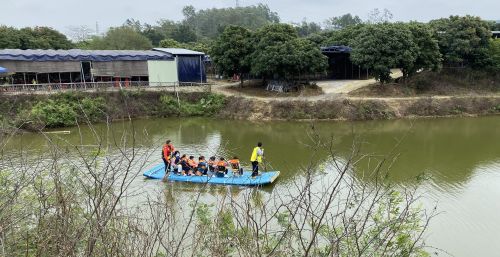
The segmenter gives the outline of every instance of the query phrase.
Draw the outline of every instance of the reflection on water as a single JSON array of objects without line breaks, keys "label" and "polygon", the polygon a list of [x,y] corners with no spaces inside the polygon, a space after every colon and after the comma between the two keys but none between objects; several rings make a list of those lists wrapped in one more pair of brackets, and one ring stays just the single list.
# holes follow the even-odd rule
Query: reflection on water
[{"label": "reflection on water", "polygon": [[[135,135],[135,144],[142,148],[155,148],[158,154],[151,157],[152,164],[159,161],[161,146],[166,139],[171,139],[179,150],[189,154],[210,156],[215,154],[230,157],[237,155],[248,166],[252,147],[259,141],[263,141],[267,159],[267,169],[281,170],[281,176],[276,185],[263,189],[267,191],[278,190],[298,178],[300,167],[307,166],[310,159],[321,160],[327,157],[327,152],[315,153],[311,147],[313,134],[318,133],[325,139],[332,137],[335,152],[344,158],[348,157],[354,139],[360,143],[363,153],[373,154],[382,159],[384,155],[397,154],[398,158],[391,168],[389,180],[403,186],[416,182],[416,177],[423,173],[430,177],[421,190],[426,197],[425,204],[430,209],[436,202],[442,214],[433,221],[428,238],[428,244],[447,250],[457,256],[491,256],[500,251],[500,245],[494,243],[500,236],[500,224],[497,217],[500,210],[500,150],[498,143],[500,139],[500,117],[471,118],[354,122],[255,122],[202,119],[157,119],[115,123],[110,130],[105,125],[97,125],[94,132],[87,128],[71,129],[71,135],[49,136],[79,145],[89,145],[96,144],[94,133],[111,143],[118,142],[124,134],[130,139]],[[23,149],[42,152],[47,141],[44,136],[35,133],[11,138],[6,150]],[[359,163],[355,175],[358,179],[370,182],[368,177],[362,175],[372,163],[367,160]],[[184,192],[201,190],[197,186],[167,182],[166,186],[175,187]],[[138,177],[137,185],[146,188],[158,188],[166,184],[159,182],[145,181]],[[211,194],[224,193],[226,187],[215,186],[205,189]],[[231,188],[236,193],[245,188]]]}]

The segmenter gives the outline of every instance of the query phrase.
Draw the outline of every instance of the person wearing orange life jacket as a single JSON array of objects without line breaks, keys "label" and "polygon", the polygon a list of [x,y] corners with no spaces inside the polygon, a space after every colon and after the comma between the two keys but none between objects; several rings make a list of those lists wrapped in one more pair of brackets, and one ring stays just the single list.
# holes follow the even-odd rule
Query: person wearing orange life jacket
[{"label": "person wearing orange life jacket", "polygon": [[172,154],[175,152],[175,149],[173,145],[170,140],[167,140],[162,149],[162,160],[164,161],[165,167],[165,171],[166,173],[170,171],[171,166],[170,162]]},{"label": "person wearing orange life jacket", "polygon": [[264,154],[264,150],[262,147],[263,144],[260,142],[258,142],[257,147],[254,148],[252,152],[250,160],[252,164],[252,175],[250,176],[254,177],[258,175],[259,168],[259,164],[262,163],[263,158]]},{"label": "person wearing orange life jacket", "polygon": [[189,163],[189,161],[188,157],[184,154],[183,154],[180,159],[180,163],[182,171],[182,175],[185,176],[189,176],[193,175],[192,169]]},{"label": "person wearing orange life jacket", "polygon": [[194,156],[190,156],[188,160],[188,164],[193,172],[194,174],[197,169],[198,163],[195,161]]},{"label": "person wearing orange life jacket", "polygon": [[217,168],[216,177],[224,177],[227,172],[227,163],[223,157],[220,157],[219,161],[217,163]]},{"label": "person wearing orange life jacket", "polygon": [[244,175],[243,174],[243,168],[240,167],[240,162],[238,157],[236,156],[234,156],[233,159],[232,159],[228,161],[232,169],[233,173],[233,175],[238,176]]}]

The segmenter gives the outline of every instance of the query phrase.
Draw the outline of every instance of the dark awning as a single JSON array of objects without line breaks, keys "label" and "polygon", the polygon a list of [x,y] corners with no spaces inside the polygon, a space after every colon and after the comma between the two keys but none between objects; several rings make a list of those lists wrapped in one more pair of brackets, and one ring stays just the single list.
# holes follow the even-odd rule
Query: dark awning
[{"label": "dark awning", "polygon": [[339,45],[341,46],[332,45],[334,46],[322,47],[321,48],[322,53],[350,53],[352,50],[352,48],[347,46]]}]

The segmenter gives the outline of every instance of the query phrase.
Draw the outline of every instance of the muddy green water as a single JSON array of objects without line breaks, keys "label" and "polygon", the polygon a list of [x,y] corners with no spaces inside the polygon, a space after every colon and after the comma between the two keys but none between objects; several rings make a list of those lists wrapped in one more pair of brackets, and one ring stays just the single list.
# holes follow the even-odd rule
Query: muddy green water
[{"label": "muddy green water", "polygon": [[[311,154],[309,146],[312,126],[316,132],[324,137],[334,137],[334,149],[343,157],[347,156],[354,139],[361,144],[363,153],[381,155],[398,152],[399,156],[390,173],[390,180],[403,187],[416,183],[416,177],[424,172],[429,179],[419,189],[424,194],[423,203],[428,209],[436,205],[440,214],[433,219],[426,237],[427,244],[446,251],[455,256],[500,256],[500,117],[471,118],[355,122],[256,122],[203,119],[163,119],[137,120],[133,122],[138,144],[146,148],[156,147],[158,152],[152,159],[160,156],[159,151],[163,141],[168,138],[172,140],[178,149],[184,152],[209,156],[215,152],[220,152],[228,156],[238,155],[244,161],[248,162],[251,150],[257,141],[264,142],[269,169],[281,170],[281,176],[274,186],[263,190],[280,190],[299,176],[297,167],[306,164]],[[16,149],[43,150],[47,140],[39,134],[26,134],[11,138],[6,149]],[[70,142],[92,145],[93,137],[89,128],[82,128],[80,137],[77,128],[70,128],[71,134],[59,136]],[[139,175],[135,186],[146,188],[161,188],[167,186],[163,182],[143,180]],[[129,124],[125,122],[113,123],[112,134],[117,135],[130,130]],[[363,167],[369,163],[362,163],[360,169],[355,174],[359,179],[371,183],[368,177],[361,177]],[[103,125],[96,125],[97,134],[103,134],[107,128]],[[447,256],[443,252],[435,250],[442,256]],[[315,157],[321,159],[322,153]]]}]

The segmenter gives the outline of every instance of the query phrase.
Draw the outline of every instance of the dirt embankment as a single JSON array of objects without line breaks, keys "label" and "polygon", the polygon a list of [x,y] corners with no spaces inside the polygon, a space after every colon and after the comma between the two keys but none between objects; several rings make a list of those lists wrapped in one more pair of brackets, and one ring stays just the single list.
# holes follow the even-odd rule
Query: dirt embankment
[{"label": "dirt embankment", "polygon": [[[108,92],[106,93],[68,93],[57,95],[6,95],[0,96],[0,130],[12,127],[21,127],[27,129],[48,126],[56,127],[71,126],[75,120],[86,122],[88,116],[93,117],[92,122],[100,122],[110,120],[145,117],[200,116],[245,120],[367,120],[424,117],[468,116],[500,114],[500,95],[486,96],[451,96],[383,98],[366,98],[343,96],[333,98],[317,100],[306,99],[302,100],[296,98],[283,100],[251,98],[235,96],[223,96],[206,93],[180,93],[180,107],[174,94],[167,92]],[[74,110],[67,110],[70,101],[75,101],[79,103]],[[94,104],[87,99],[101,99]],[[102,104],[98,109],[97,102]]]},{"label": "dirt embankment", "polygon": [[262,120],[292,120],[313,119],[336,120],[369,120],[426,117],[465,116],[488,115],[500,113],[500,96],[461,96],[459,97],[426,97],[404,98],[375,98],[371,99],[359,98],[343,98],[315,101],[302,101],[298,100],[282,101],[263,101],[255,99],[236,97],[229,97],[224,108],[220,111],[220,116],[235,119]]}]

